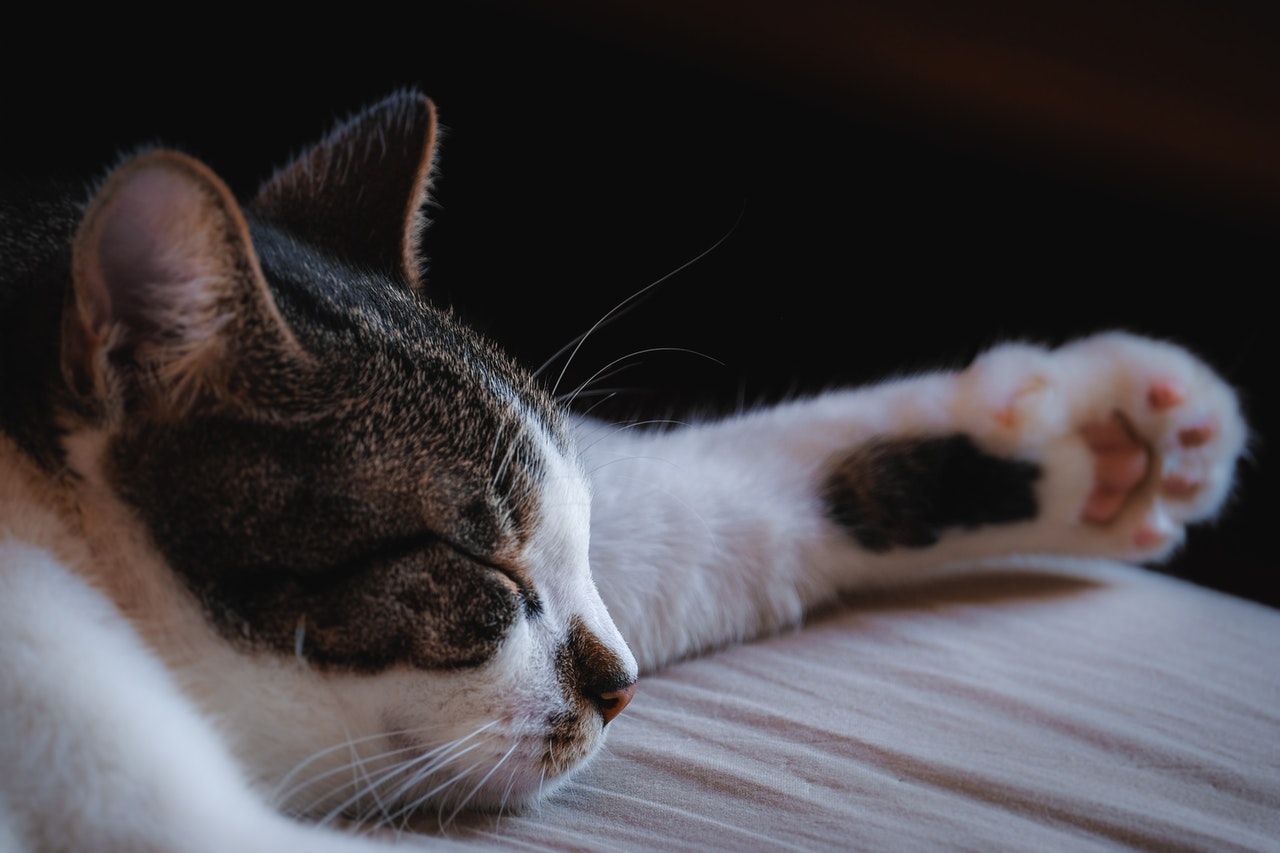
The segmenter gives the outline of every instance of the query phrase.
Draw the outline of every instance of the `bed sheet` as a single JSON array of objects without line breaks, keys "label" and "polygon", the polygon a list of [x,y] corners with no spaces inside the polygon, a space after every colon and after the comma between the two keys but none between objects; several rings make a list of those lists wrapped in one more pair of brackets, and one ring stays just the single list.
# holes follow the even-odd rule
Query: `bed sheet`
[{"label": "bed sheet", "polygon": [[611,725],[606,750],[578,778],[527,814],[493,816],[425,817],[418,829],[461,841],[463,849],[740,851],[773,850],[1043,850],[1280,851],[1280,611],[1137,568],[1107,563],[1062,561],[952,578],[910,590],[860,596],[788,633],[680,663],[643,679],[632,705]]}]

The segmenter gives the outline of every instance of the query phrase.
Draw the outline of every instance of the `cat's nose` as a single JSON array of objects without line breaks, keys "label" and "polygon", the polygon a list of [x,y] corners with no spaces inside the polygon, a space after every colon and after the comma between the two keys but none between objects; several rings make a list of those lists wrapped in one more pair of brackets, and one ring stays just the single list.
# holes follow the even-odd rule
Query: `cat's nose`
[{"label": "cat's nose", "polygon": [[560,683],[566,688],[565,698],[572,703],[586,702],[594,705],[599,712],[605,725],[614,719],[627,707],[635,693],[637,678],[634,661],[623,647],[624,656],[601,641],[579,617],[571,620],[567,634],[557,650],[555,664]]},{"label": "cat's nose", "polygon": [[630,702],[636,690],[636,681],[632,682],[618,689],[602,692],[595,697],[594,701],[603,718],[603,724],[606,725],[620,714]]}]

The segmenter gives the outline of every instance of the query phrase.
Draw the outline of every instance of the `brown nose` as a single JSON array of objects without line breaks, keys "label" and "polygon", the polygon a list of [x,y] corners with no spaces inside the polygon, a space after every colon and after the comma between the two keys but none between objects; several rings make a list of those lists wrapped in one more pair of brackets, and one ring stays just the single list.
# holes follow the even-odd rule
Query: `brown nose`
[{"label": "brown nose", "polygon": [[601,693],[596,697],[595,702],[603,718],[603,724],[606,725],[620,714],[630,702],[636,690],[636,683],[632,682],[624,687],[616,690]]}]

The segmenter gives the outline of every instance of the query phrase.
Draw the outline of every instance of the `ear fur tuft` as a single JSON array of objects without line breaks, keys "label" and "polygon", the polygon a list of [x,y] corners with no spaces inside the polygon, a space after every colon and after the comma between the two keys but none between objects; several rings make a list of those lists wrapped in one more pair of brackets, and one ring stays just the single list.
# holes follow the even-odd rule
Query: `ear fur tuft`
[{"label": "ear fur tuft", "polygon": [[229,325],[238,325],[271,305],[241,210],[225,183],[199,161],[175,151],[156,148],[127,160],[108,175],[88,206],[73,243],[73,302],[64,321],[63,366],[71,388],[105,399],[113,382],[127,372],[143,382],[158,382],[161,402],[179,408],[224,385],[231,364]]}]

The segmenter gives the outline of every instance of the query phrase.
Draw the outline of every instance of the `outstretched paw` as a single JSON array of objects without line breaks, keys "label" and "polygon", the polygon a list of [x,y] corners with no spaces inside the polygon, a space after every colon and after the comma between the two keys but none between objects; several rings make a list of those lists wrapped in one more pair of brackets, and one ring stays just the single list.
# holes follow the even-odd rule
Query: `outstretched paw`
[{"label": "outstretched paw", "polygon": [[1134,559],[1165,557],[1182,541],[1186,525],[1212,518],[1221,508],[1232,487],[1236,463],[1244,449],[1247,432],[1235,392],[1204,363],[1179,346],[1122,333],[1108,333],[1079,340],[1054,351],[1015,344],[995,349],[978,359],[962,378],[965,417],[972,423],[987,411],[987,443],[1040,462],[1043,468],[1041,489],[1045,512],[1066,524],[1070,550]]}]

